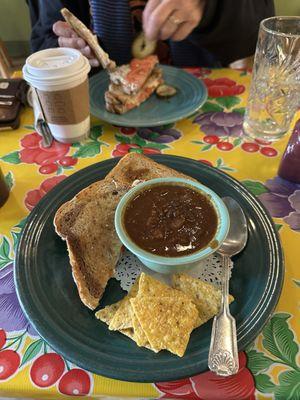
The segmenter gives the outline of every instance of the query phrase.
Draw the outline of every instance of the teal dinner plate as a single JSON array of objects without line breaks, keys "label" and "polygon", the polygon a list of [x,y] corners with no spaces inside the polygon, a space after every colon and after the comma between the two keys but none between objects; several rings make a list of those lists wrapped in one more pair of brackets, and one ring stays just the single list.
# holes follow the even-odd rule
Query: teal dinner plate
[{"label": "teal dinner plate", "polygon": [[155,93],[147,100],[138,107],[124,114],[120,115],[109,112],[105,109],[104,92],[108,89],[109,79],[106,71],[102,71],[90,79],[90,105],[92,114],[113,125],[135,127],[146,127],[159,126],[175,122],[191,115],[199,109],[203,105],[207,98],[207,91],[205,86],[202,81],[192,75],[181,69],[169,66],[161,66],[165,82],[177,88],[177,94],[168,99],[164,99],[158,98]]},{"label": "teal dinner plate", "polygon": [[[77,193],[88,185],[104,177],[117,163],[119,159],[110,159],[80,170],[64,180],[45,195],[28,217],[20,239],[15,260],[15,283],[20,303],[27,317],[40,335],[53,349],[69,360],[81,367],[101,375],[121,380],[147,382],[174,380],[194,375],[206,370],[212,322],[210,321],[193,331],[186,353],[182,359],[164,350],[156,354],[144,348],[140,348],[132,341],[121,333],[109,331],[107,325],[96,319],[93,312],[81,303],[72,276],[65,242],[54,232],[53,219],[56,211],[61,204],[69,200]],[[269,319],[278,301],[281,292],[284,272],[283,259],[279,238],[271,218],[259,201],[240,183],[223,172],[191,159],[166,155],[160,155],[152,157],[159,162],[197,179],[221,196],[230,196],[237,200],[245,212],[248,221],[249,239],[243,252],[234,258],[234,267],[230,284],[230,291],[235,299],[230,308],[237,322],[238,345],[240,351],[254,340]],[[111,279],[100,302],[101,306],[113,303],[120,299],[125,294],[115,279]]]}]

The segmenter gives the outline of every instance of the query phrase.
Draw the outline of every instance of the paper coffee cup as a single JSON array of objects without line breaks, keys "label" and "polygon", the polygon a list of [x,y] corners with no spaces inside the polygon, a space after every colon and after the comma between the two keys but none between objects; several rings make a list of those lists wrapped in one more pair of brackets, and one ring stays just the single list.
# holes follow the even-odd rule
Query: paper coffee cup
[{"label": "paper coffee cup", "polygon": [[61,142],[70,143],[78,141],[82,139],[88,135],[90,128],[89,92],[88,87],[88,74],[90,67],[88,60],[77,50],[69,48],[55,48],[40,51],[33,54],[26,59],[26,63],[23,68],[23,75],[25,80],[36,90],[47,122],[54,138]]}]

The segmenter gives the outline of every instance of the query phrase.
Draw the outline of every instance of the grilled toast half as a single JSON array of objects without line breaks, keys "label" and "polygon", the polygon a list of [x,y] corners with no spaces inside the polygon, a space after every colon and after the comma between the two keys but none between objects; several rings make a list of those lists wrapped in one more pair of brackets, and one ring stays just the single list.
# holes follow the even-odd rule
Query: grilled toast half
[{"label": "grilled toast half", "polygon": [[74,280],[77,286],[79,295],[82,302],[91,309],[96,308],[103,294],[108,281],[113,276],[121,251],[122,245],[116,233],[114,225],[114,216],[116,208],[122,196],[131,188],[133,183],[137,180],[143,181],[161,177],[188,177],[181,173],[156,162],[145,156],[135,153],[129,153],[121,159],[118,163],[103,180],[95,182],[80,192],[72,199],[61,206],[56,213],[54,220],[54,224],[57,234],[66,241]]}]

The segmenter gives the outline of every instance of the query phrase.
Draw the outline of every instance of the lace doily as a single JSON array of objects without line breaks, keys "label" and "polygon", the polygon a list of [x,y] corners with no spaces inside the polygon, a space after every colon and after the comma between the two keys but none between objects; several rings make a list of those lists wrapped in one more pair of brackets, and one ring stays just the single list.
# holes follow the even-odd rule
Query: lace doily
[{"label": "lace doily", "polygon": [[[139,276],[142,271],[169,285],[171,284],[171,276],[167,274],[163,274],[157,273],[149,269],[145,266],[142,263],[137,257],[127,250],[125,250],[121,256],[116,268],[115,277],[120,283],[122,289],[128,292],[138,276]],[[221,288],[222,276],[223,271],[222,267],[221,256],[214,254],[213,255],[199,262],[198,265],[191,270],[186,272],[188,274],[192,276],[203,280],[214,285],[219,288]],[[230,273],[233,265],[231,261],[230,268]]]}]

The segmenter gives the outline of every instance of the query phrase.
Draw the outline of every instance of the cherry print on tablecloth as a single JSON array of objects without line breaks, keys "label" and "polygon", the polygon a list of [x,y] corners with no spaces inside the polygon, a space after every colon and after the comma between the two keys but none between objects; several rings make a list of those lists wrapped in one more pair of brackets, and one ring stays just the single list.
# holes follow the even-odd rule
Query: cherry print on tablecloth
[{"label": "cherry print on tablecloth", "polygon": [[85,371],[80,369],[74,368],[65,373],[62,377],[59,382],[58,388],[61,393],[66,395],[75,396],[84,396],[89,394],[91,387],[91,380],[89,374]]},{"label": "cherry print on tablecloth", "polygon": [[127,154],[127,153],[134,152],[141,154],[149,155],[152,154],[159,154],[162,152],[158,149],[157,149],[150,147],[143,147],[136,144],[118,143],[112,153],[113,158],[114,157],[121,157]]},{"label": "cherry print on tablecloth", "polygon": [[233,172],[235,171],[235,169],[225,164],[222,158],[218,158],[215,162],[215,164],[213,164],[213,162],[209,160],[203,159],[199,159],[198,161],[213,167],[217,168],[221,170]]},{"label": "cherry print on tablecloth", "polygon": [[9,349],[4,350],[0,351],[0,381],[2,381],[12,377],[15,374],[19,367],[20,363],[20,355],[16,351]]},{"label": "cherry print on tablecloth", "polygon": [[[29,372],[31,381],[37,388],[47,388],[57,384],[58,391],[63,394],[73,396],[85,396],[89,394],[92,384],[92,377],[90,373],[78,368],[70,368],[69,363],[58,354],[54,353],[48,353],[44,352],[44,354],[40,355],[34,359]],[[44,344],[44,351],[47,346]]]},{"label": "cherry print on tablecloth", "polygon": [[65,363],[61,356],[55,353],[47,353],[42,355],[35,359],[31,366],[30,371],[30,377],[33,383],[37,386],[42,388],[51,386],[55,384],[61,377],[65,369]]},{"label": "cherry print on tablecloth", "polygon": [[270,157],[274,157],[278,155],[278,153],[276,149],[270,146],[271,142],[259,140],[254,140],[250,141],[248,138],[244,137],[243,126],[243,117],[242,113],[235,111],[228,112],[222,111],[208,111],[210,112],[205,112],[198,115],[194,118],[193,122],[199,125],[201,130],[205,134],[202,140],[195,140],[191,142],[202,146],[201,147],[201,151],[206,151],[214,147],[221,151],[230,151],[237,147],[248,153],[255,153],[260,152],[263,156]]},{"label": "cherry print on tablecloth", "polygon": [[[96,125],[91,128],[89,136],[86,140],[72,144],[62,143],[53,140],[51,146],[46,148],[42,147],[42,138],[37,132],[33,132],[24,136],[20,142],[21,149],[4,155],[0,157],[4,162],[12,164],[21,164],[19,163],[34,164],[39,166],[38,170],[40,174],[54,174],[59,175],[63,174],[64,170],[73,169],[80,158],[96,157],[102,150],[102,146],[108,146],[108,144],[98,139],[102,136],[102,125]],[[26,127],[25,128],[31,129],[34,127]]]},{"label": "cherry print on tablecloth", "polygon": [[27,209],[31,211],[46,193],[51,190],[54,186],[66,178],[66,175],[58,175],[60,176],[56,176],[49,178],[48,178],[42,182],[39,188],[28,191],[25,197],[25,198],[24,202]]},{"label": "cherry print on tablecloth", "polygon": [[0,330],[0,348],[1,350],[4,346],[6,342],[6,334],[5,330],[1,329]]}]

